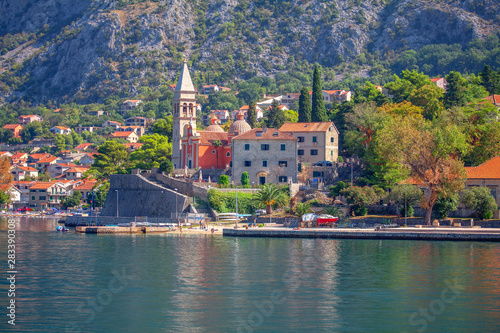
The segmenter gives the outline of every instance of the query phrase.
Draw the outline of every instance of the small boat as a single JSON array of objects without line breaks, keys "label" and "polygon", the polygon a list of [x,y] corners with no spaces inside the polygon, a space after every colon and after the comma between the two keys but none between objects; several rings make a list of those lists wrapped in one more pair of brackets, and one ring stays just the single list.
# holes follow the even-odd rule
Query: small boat
[{"label": "small boat", "polygon": [[58,231],[66,232],[70,230],[69,229],[65,227],[61,226],[59,226],[55,229]]},{"label": "small boat", "polygon": [[331,216],[333,215],[328,215],[324,214],[317,217],[317,221],[318,225],[324,224],[333,223],[337,222],[339,218],[337,217]]}]

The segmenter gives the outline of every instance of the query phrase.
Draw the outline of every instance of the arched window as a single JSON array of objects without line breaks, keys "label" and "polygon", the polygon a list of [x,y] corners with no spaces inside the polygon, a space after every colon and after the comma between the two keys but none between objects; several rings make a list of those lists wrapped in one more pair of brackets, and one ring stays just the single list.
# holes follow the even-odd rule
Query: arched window
[{"label": "arched window", "polygon": [[227,152],[226,155],[226,157],[230,157],[231,156],[230,152]]},{"label": "arched window", "polygon": [[187,116],[187,105],[185,102],[183,105],[183,116]]}]

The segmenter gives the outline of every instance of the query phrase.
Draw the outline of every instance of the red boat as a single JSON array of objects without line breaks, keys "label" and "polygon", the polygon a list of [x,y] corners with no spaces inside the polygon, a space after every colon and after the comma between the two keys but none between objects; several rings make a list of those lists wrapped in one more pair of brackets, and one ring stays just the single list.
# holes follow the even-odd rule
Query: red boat
[{"label": "red boat", "polygon": [[322,215],[317,217],[317,223],[318,225],[325,224],[333,223],[337,221],[340,218],[329,215]]}]

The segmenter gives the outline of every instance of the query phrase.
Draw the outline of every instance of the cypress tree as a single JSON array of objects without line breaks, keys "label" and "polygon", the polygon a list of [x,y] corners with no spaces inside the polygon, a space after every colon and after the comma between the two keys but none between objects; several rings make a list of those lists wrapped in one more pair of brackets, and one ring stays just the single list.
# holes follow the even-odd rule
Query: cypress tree
[{"label": "cypress tree", "polygon": [[301,122],[311,122],[311,103],[310,99],[309,90],[305,87],[301,89],[299,100],[298,121]]},{"label": "cypress tree", "polygon": [[490,94],[499,94],[500,92],[500,72],[496,72],[491,69],[488,65],[485,65],[482,72],[480,74],[482,80],[482,84]]},{"label": "cypress tree", "polygon": [[257,124],[256,111],[256,104],[254,101],[250,101],[249,104],[249,108],[247,120],[248,124],[252,127],[250,128],[255,128],[256,124]]},{"label": "cypress tree", "polygon": [[280,109],[278,101],[274,100],[269,111],[267,111],[267,119],[265,123],[268,128],[274,128],[279,129],[287,120],[286,116],[283,110]]},{"label": "cypress tree", "polygon": [[313,83],[312,102],[312,106],[311,121],[316,122],[327,121],[327,115],[326,110],[323,99],[322,91],[322,87],[319,69],[318,65],[315,65],[313,76]]},{"label": "cypress tree", "polygon": [[444,103],[447,108],[450,108],[454,106],[464,106],[468,102],[467,89],[468,84],[467,80],[463,78],[459,72],[451,71],[445,78],[448,83],[446,92],[444,95]]}]

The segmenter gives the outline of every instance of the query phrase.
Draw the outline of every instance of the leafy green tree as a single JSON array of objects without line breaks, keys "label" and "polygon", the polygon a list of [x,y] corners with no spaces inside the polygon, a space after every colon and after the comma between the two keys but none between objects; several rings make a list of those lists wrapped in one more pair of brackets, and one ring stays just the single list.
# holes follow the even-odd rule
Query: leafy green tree
[{"label": "leafy green tree", "polygon": [[9,204],[11,203],[12,199],[10,195],[7,191],[3,192],[5,191],[0,190],[0,205],[4,205]]},{"label": "leafy green tree", "polygon": [[329,189],[329,197],[334,197],[339,196],[342,190],[350,186],[348,185],[342,181],[339,181],[335,186],[331,186]]},{"label": "leafy green tree", "polygon": [[254,199],[257,203],[266,207],[267,215],[272,213],[273,206],[278,206],[280,207],[286,205],[289,199],[284,192],[279,189],[275,184],[269,183],[261,186],[260,190],[254,194]]},{"label": "leafy green tree", "polygon": [[255,128],[257,123],[256,112],[256,105],[254,101],[252,99],[249,103],[249,107],[247,121],[251,128]]},{"label": "leafy green tree", "polygon": [[396,75],[393,76],[393,80],[385,85],[384,88],[386,88],[393,97],[393,101],[396,103],[400,103],[407,100],[414,90],[418,89],[427,84],[432,84],[428,76],[415,70],[412,71],[408,70],[403,70],[401,74],[401,78]]},{"label": "leafy green tree", "polygon": [[312,100],[311,121],[316,122],[322,122],[328,120],[324,103],[323,99],[321,78],[318,65],[315,65],[313,76],[313,83]]},{"label": "leafy green tree", "polygon": [[500,94],[500,72],[496,72],[491,69],[489,65],[485,65],[482,72],[481,71],[480,76],[482,80],[482,84],[490,94]]},{"label": "leafy green tree", "polygon": [[414,90],[409,96],[409,100],[414,106],[422,107],[423,111],[423,116],[427,119],[433,120],[441,113],[444,108],[444,106],[441,101],[445,92],[440,88],[434,84],[426,84],[419,88]]},{"label": "leafy green tree", "polygon": [[32,140],[36,137],[42,136],[44,133],[43,127],[41,122],[33,122],[28,124],[21,130],[20,134],[22,139],[24,143],[27,143]]},{"label": "leafy green tree", "polygon": [[72,207],[79,206],[81,203],[82,197],[82,193],[79,191],[74,191],[73,194],[65,199],[62,200],[61,205],[64,209],[70,208]]},{"label": "leafy green tree", "polygon": [[472,188],[462,191],[462,197],[461,201],[467,209],[475,210],[478,217],[482,220],[491,219],[494,211],[498,209],[495,198],[491,194],[490,189],[486,187],[472,187]]},{"label": "leafy green tree", "polygon": [[247,173],[246,171],[242,173],[241,178],[241,185],[246,186],[250,185],[249,176],[248,171]]},{"label": "leafy green tree", "polygon": [[388,196],[387,199],[397,205],[401,214],[404,215],[406,211],[406,216],[413,216],[414,212],[413,206],[421,201],[423,196],[422,191],[417,186],[406,184],[400,184],[393,187],[391,192]]},{"label": "leafy green tree", "polygon": [[164,119],[159,119],[153,124],[152,129],[153,133],[168,137],[170,143],[172,140],[173,122],[173,118],[172,116],[168,116]]},{"label": "leafy green tree", "polygon": [[227,187],[225,186],[229,185],[229,177],[226,175],[221,175],[218,180],[218,184],[222,187]]},{"label": "leafy green tree", "polygon": [[433,208],[433,212],[436,217],[436,218],[441,219],[447,218],[449,213],[453,211],[457,210],[459,201],[459,196],[458,194],[454,194],[448,197],[443,197],[439,196]]},{"label": "leafy green tree", "polygon": [[151,135],[145,135],[140,138],[140,142],[144,144],[141,147],[130,154],[130,159],[131,167],[149,170],[153,168],[158,168],[162,171],[168,173],[173,170],[173,165],[171,161],[172,151],[172,144],[168,142],[168,137],[160,135],[155,133]]},{"label": "leafy green tree", "polygon": [[353,206],[353,210],[356,216],[363,216],[367,214],[367,205],[374,204],[378,198],[373,188],[367,186],[363,187],[355,186],[351,186],[342,190],[341,194],[345,196],[348,203]]},{"label": "leafy green tree", "polygon": [[77,133],[73,131],[71,133],[72,143],[72,147],[70,148],[73,148],[79,145],[83,142],[83,140],[82,136]]},{"label": "leafy green tree", "polygon": [[280,107],[278,100],[274,100],[271,106],[271,108],[266,114],[267,118],[265,122],[267,127],[270,128],[274,128],[279,129],[287,120],[285,113]]},{"label": "leafy green tree", "polygon": [[125,146],[122,144],[112,140],[113,141],[107,141],[102,145],[98,149],[99,154],[95,158],[94,163],[90,168],[98,172],[99,177],[109,179],[110,175],[116,173],[120,172],[124,172],[126,163],[128,160],[128,153]]},{"label": "leafy green tree", "polygon": [[300,93],[299,100],[299,122],[311,122],[311,102],[308,88],[303,87]]},{"label": "leafy green tree", "polygon": [[444,105],[449,108],[456,106],[464,106],[468,102],[467,91],[468,84],[467,80],[463,78],[459,72],[452,71],[445,77],[448,83],[446,92],[444,95]]}]

